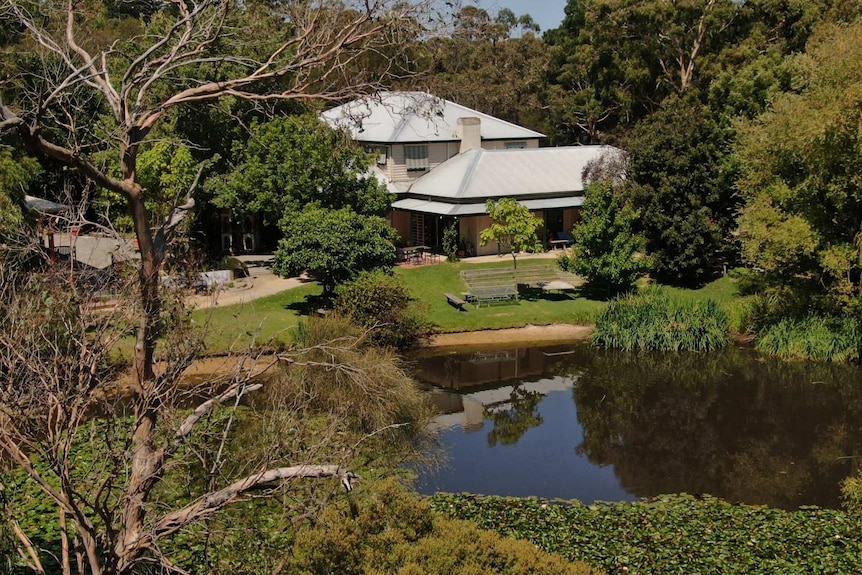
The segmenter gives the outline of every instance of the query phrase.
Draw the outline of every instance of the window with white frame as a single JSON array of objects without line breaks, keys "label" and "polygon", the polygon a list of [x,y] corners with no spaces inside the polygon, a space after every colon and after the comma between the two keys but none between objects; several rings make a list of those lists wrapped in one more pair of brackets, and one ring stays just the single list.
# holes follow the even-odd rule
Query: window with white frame
[{"label": "window with white frame", "polygon": [[405,147],[405,154],[407,171],[424,171],[429,169],[428,146],[426,145],[409,145]]},{"label": "window with white frame", "polygon": [[505,145],[505,149],[525,149],[526,147],[526,142],[524,141],[514,141],[510,142],[506,142]]},{"label": "window with white frame", "polygon": [[380,166],[384,166],[387,164],[388,154],[388,150],[386,146],[366,146],[365,149],[366,153],[373,154],[376,162]]}]

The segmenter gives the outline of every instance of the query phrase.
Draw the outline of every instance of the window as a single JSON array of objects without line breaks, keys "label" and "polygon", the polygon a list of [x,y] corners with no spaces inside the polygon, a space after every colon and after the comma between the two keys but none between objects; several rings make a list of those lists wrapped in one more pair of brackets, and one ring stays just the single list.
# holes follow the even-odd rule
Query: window
[{"label": "window", "polygon": [[407,171],[423,171],[429,169],[428,150],[428,145],[414,145],[412,146],[405,146],[405,154]]},{"label": "window", "polygon": [[515,141],[511,142],[506,142],[505,145],[505,149],[525,149],[526,147],[526,142],[522,141]]},{"label": "window", "polygon": [[380,166],[384,166],[387,164],[388,154],[388,150],[386,146],[366,146],[365,149],[366,153],[375,155],[376,163]]}]

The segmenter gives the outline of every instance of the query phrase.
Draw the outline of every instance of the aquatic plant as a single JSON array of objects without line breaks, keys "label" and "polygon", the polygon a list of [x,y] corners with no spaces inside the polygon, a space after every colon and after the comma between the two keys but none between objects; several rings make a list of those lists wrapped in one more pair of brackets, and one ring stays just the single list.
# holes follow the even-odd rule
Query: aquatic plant
[{"label": "aquatic plant", "polygon": [[603,347],[629,350],[686,351],[707,351],[721,348],[729,339],[729,319],[723,308],[712,300],[698,301],[671,297],[666,290],[654,287],[638,293],[614,300],[597,319],[593,340],[595,344]]},{"label": "aquatic plant", "polygon": [[459,494],[433,496],[432,507],[455,518],[471,520],[481,528],[494,530],[506,536],[528,540],[544,550],[605,569],[609,573],[637,573],[641,575],[728,574],[762,575],[780,573],[828,573],[832,575],[855,575],[862,572],[862,523],[859,516],[840,511],[808,507],[793,511],[730,504],[714,497],[682,494],[661,496],[650,502],[584,505],[577,502],[545,501],[532,498],[520,499]]},{"label": "aquatic plant", "polygon": [[757,336],[756,347],[760,351],[786,359],[794,359],[824,361],[859,361],[862,344],[862,330],[857,319],[846,317],[828,317],[812,315],[801,319],[784,319],[763,329]]}]

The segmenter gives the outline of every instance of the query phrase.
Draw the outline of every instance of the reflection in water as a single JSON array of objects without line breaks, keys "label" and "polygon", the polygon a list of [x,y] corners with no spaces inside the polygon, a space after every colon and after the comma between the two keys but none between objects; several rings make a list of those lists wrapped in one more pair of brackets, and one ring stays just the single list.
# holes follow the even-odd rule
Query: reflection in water
[{"label": "reflection in water", "polygon": [[537,409],[543,394],[538,391],[532,390],[516,385],[511,390],[509,400],[506,405],[497,405],[485,406],[484,416],[493,422],[493,428],[488,434],[487,438],[489,446],[494,447],[498,442],[504,445],[511,445],[516,444],[526,431],[541,424],[543,420]]},{"label": "reflection in water", "polygon": [[838,506],[838,482],[855,470],[862,441],[862,372],[858,367],[764,360],[749,350],[734,348],[710,354],[655,354],[612,352],[579,345],[572,348],[534,348],[417,359],[418,378],[451,391],[434,393],[444,413],[442,440],[448,452],[448,466],[422,477],[420,489],[568,498],[622,500],[674,492],[709,493],[733,501],[787,508],[803,505]]}]

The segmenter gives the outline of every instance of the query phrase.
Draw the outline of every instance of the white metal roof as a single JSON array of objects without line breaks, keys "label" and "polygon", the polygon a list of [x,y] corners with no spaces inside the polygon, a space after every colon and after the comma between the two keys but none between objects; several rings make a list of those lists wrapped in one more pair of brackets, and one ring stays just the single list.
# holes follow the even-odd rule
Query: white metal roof
[{"label": "white metal roof", "polygon": [[[397,209],[441,215],[459,217],[486,214],[486,203],[475,203],[467,204],[447,203],[443,201],[433,201],[410,198],[394,201],[392,207]],[[532,210],[579,207],[583,205],[584,196],[571,196],[567,197],[529,200],[519,202]]]},{"label": "white metal roof", "polygon": [[41,198],[28,195],[25,195],[24,202],[24,206],[27,211],[34,211],[49,214],[57,214],[69,210],[69,206]]},{"label": "white metal roof", "polygon": [[467,117],[478,117],[481,121],[481,135],[484,140],[534,139],[543,138],[544,134],[527,129],[441,98],[422,92],[382,92],[373,96],[353,101],[321,113],[321,118],[334,127],[345,128],[350,131],[354,140],[365,142],[395,143],[460,141],[457,131],[457,119]]},{"label": "white metal roof", "polygon": [[568,195],[582,195],[585,186],[582,180],[582,173],[587,163],[613,148],[601,146],[573,146],[567,147],[503,150],[474,149],[455,156],[416,180],[407,191],[411,197],[423,197],[435,201],[457,200],[462,202],[476,200],[483,202],[489,198],[516,197],[520,200],[528,200],[529,196]]}]

